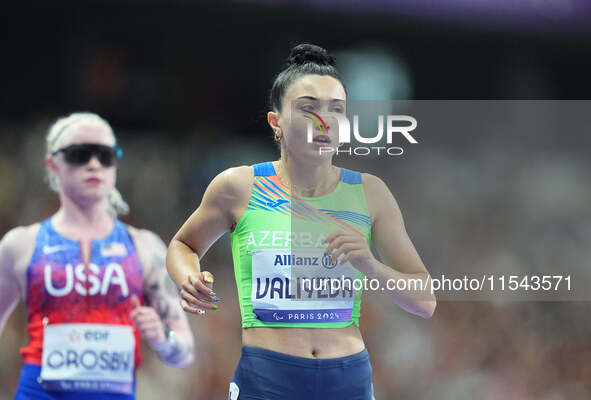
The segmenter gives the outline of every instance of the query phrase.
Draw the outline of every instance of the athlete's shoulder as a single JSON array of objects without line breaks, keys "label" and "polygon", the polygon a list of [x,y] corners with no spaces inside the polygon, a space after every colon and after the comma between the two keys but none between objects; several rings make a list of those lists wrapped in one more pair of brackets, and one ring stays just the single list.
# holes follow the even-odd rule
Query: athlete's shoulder
[{"label": "athlete's shoulder", "polygon": [[206,194],[217,199],[226,199],[230,200],[234,199],[238,199],[250,193],[254,172],[253,166],[239,166],[226,169],[220,173],[211,181]]},{"label": "athlete's shoulder", "polygon": [[360,173],[362,182],[364,189],[368,194],[377,195],[382,194],[386,191],[389,191],[388,187],[382,179],[372,174],[368,173]]},{"label": "athlete's shoulder", "polygon": [[247,183],[250,179],[251,181],[254,174],[254,170],[253,166],[249,165],[238,166],[229,168],[223,171],[214,178],[214,180],[217,179],[221,180],[223,184],[229,189],[239,189],[245,182]]},{"label": "athlete's shoulder", "polygon": [[31,249],[35,247],[35,240],[40,228],[41,223],[35,223],[30,225],[16,227],[10,230],[4,235],[0,241],[0,258],[15,260],[19,258],[24,253],[29,253]]},{"label": "athlete's shoulder", "polygon": [[163,240],[155,233],[147,229],[136,228],[136,227],[130,225],[126,225],[128,231],[134,243],[144,274],[149,275],[153,266],[151,260],[158,259],[164,259],[167,249],[167,247]]},{"label": "athlete's shoulder", "polygon": [[40,223],[35,223],[30,225],[24,226],[19,226],[12,229],[7,232],[3,237],[1,241],[2,245],[10,249],[17,249],[24,245],[33,244],[41,225]]},{"label": "athlete's shoulder", "polygon": [[367,205],[371,215],[372,224],[383,214],[385,209],[391,209],[398,210],[396,199],[387,185],[381,178],[369,173],[362,173],[363,188],[365,195]]},{"label": "athlete's shoulder", "polygon": [[147,229],[139,228],[126,224],[126,228],[133,240],[136,247],[139,246],[149,249],[153,249],[164,246],[164,243],[160,237],[155,233]]}]

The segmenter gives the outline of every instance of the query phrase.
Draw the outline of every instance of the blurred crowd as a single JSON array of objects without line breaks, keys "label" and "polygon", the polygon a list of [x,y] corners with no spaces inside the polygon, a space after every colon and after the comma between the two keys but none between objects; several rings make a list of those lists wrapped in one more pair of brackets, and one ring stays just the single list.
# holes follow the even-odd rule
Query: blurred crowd
[{"label": "blurred crowd", "polygon": [[[410,149],[406,158],[384,164],[373,164],[369,169],[383,177],[400,203],[409,234],[432,275],[453,271],[493,270],[497,267],[523,274],[536,272],[536,268],[585,272],[589,269],[591,228],[591,162],[578,146],[520,148],[518,143],[499,152],[473,139],[461,147],[441,144]],[[574,400],[591,399],[591,316],[585,301],[538,302],[530,301],[440,301],[432,319],[424,320],[403,311],[379,293],[366,293],[362,305],[361,327],[372,362],[377,400],[461,400],[465,399]],[[119,168],[118,187],[132,209],[123,221],[155,231],[167,242],[198,204],[208,181],[227,167],[275,159],[278,155],[268,133],[262,133],[260,140],[241,140],[240,135],[226,132],[191,132],[173,137],[160,132],[120,132],[114,127],[125,153]],[[240,318],[227,234],[209,252],[201,263],[216,276],[215,291],[221,299],[220,309],[201,317],[189,317],[196,339],[196,357],[194,365],[181,371],[165,366],[149,348],[144,345],[144,362],[138,372],[138,399],[227,399],[228,386],[240,353]],[[50,216],[58,208],[57,196],[46,185],[43,160],[45,131],[52,121],[45,117],[24,126],[0,126],[0,236],[14,226],[29,224]],[[0,340],[0,400],[9,399],[13,394],[22,362],[17,349],[26,343],[24,306],[20,305],[10,318]]]}]

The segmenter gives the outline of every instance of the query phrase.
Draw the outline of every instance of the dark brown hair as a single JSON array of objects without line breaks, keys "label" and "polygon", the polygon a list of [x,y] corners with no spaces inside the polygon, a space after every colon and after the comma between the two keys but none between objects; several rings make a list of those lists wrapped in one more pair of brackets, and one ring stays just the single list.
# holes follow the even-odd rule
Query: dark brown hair
[{"label": "dark brown hair", "polygon": [[342,84],[346,92],[346,87],[340,74],[336,68],[335,58],[327,53],[325,49],[316,45],[305,43],[297,45],[293,48],[282,69],[275,78],[269,96],[270,106],[273,110],[280,111],[283,98],[287,90],[292,83],[301,76],[311,74],[331,76],[336,79]]}]

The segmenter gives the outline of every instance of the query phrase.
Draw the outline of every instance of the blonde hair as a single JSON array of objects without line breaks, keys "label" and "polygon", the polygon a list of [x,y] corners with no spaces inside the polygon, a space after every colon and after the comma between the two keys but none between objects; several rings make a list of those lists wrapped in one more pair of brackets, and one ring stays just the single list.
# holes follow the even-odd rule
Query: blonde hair
[{"label": "blonde hair", "polygon": [[[59,144],[61,136],[68,128],[81,123],[89,123],[102,125],[108,129],[111,134],[115,138],[114,132],[108,122],[96,114],[88,112],[77,112],[58,119],[50,126],[46,139],[46,155],[51,155],[60,149]],[[121,193],[114,187],[108,196],[108,211],[114,217],[120,214],[125,214],[129,213],[129,206],[122,197]],[[50,188],[56,192],[60,192],[60,183],[58,178],[50,169],[46,167],[47,177]]]}]

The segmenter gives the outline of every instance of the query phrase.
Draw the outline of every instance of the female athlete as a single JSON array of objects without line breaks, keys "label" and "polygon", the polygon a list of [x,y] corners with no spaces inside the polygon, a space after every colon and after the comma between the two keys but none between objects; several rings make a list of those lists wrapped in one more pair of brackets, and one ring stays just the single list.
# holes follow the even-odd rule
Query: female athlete
[{"label": "female athlete", "polygon": [[[280,160],[227,169],[214,178],[206,190],[201,203],[173,238],[167,254],[167,269],[181,290],[181,304],[185,311],[202,315],[209,309],[217,309],[219,304],[212,288],[213,274],[201,270],[200,261],[211,245],[226,232],[231,232],[232,251],[242,319],[242,354],[230,386],[230,399],[309,399],[372,399],[372,373],[368,355],[359,328],[361,289],[355,284],[371,278],[385,288],[388,280],[415,280],[427,286],[429,275],[406,232],[400,210],[392,194],[383,181],[372,175],[337,167],[331,162],[334,152],[318,151],[327,146],[338,147],[338,132],[332,118],[321,119],[323,113],[346,114],[346,90],[333,58],[321,47],[302,43],[292,50],[286,65],[276,78],[270,93],[271,110],[266,116],[280,149]],[[427,290],[389,290],[392,300],[406,311],[428,319],[433,313],[437,302]],[[374,244],[384,263],[377,260],[370,250],[370,243]],[[313,130],[307,130],[309,120],[314,118]],[[319,286],[318,282],[331,282],[331,287]]]},{"label": "female athlete", "polygon": [[118,213],[126,212],[128,207],[115,187],[117,161],[122,154],[110,125],[96,114],[76,113],[60,119],[51,126],[47,138],[47,152],[45,160],[50,184],[59,194],[60,208],[52,217],[33,225],[14,228],[6,234],[0,243],[0,331],[21,297],[26,305],[29,342],[21,351],[24,361],[15,399],[133,399],[135,391],[135,372],[140,363],[140,337],[144,338],[166,363],[180,367],[188,366],[193,361],[193,337],[187,319],[178,302],[178,295],[165,270],[166,247],[160,238],[150,231],[137,229],[120,222],[116,217]]}]

